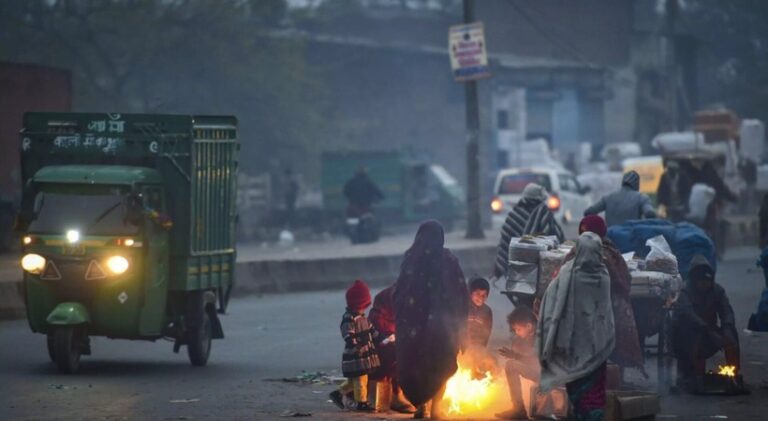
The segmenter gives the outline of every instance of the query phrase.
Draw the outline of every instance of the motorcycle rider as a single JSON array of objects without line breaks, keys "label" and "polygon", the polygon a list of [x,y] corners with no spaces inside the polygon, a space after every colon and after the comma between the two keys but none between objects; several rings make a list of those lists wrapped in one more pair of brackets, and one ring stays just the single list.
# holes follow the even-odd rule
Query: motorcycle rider
[{"label": "motorcycle rider", "polygon": [[384,195],[379,188],[368,175],[366,168],[361,166],[357,170],[352,178],[345,183],[343,193],[348,202],[347,215],[353,217],[358,217],[371,211],[371,206],[375,203],[384,199]]},{"label": "motorcycle rider", "polygon": [[[368,175],[367,170],[361,166],[357,170],[354,176],[346,182],[343,189],[343,193],[348,202],[347,213],[347,218],[360,218],[366,220],[359,223],[365,225],[366,229],[361,226],[353,230],[359,234],[369,239],[367,240],[357,237],[353,239],[353,243],[359,241],[363,242],[374,241],[378,238],[378,224],[373,216],[372,209],[373,204],[384,199],[384,195],[379,188]],[[361,234],[361,232],[366,232],[366,234]]]}]

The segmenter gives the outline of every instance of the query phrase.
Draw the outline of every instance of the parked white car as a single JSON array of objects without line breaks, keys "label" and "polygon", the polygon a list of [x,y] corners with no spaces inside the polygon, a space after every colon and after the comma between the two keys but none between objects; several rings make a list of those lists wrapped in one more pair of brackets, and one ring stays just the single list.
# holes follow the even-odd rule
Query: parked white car
[{"label": "parked white car", "polygon": [[549,193],[548,206],[553,211],[558,222],[567,224],[573,221],[579,221],[587,207],[592,204],[588,188],[583,188],[573,174],[569,170],[547,167],[533,167],[522,169],[506,169],[499,171],[495,181],[493,190],[495,195],[491,203],[493,227],[498,228],[502,226],[507,214],[520,199],[524,188],[530,183],[536,183],[543,186]]}]

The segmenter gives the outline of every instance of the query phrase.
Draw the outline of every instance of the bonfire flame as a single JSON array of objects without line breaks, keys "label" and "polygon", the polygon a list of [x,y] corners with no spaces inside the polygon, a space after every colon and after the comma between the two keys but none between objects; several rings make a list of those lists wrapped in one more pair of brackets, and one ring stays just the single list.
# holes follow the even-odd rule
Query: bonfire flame
[{"label": "bonfire flame", "polygon": [[717,374],[729,377],[735,377],[736,373],[736,367],[731,365],[726,365],[724,366],[718,366],[718,372]]},{"label": "bonfire flame", "polygon": [[443,398],[448,402],[448,414],[463,414],[480,411],[489,407],[498,395],[501,390],[501,386],[492,375],[490,372],[485,372],[481,378],[477,378],[473,374],[473,369],[462,367],[460,363],[457,372],[448,380]]}]

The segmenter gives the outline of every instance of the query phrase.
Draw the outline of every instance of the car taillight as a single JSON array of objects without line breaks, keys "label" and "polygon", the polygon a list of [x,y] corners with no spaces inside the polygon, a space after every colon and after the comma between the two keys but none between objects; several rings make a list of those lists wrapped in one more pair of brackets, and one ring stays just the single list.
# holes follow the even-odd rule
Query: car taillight
[{"label": "car taillight", "polygon": [[492,212],[497,214],[501,212],[502,211],[504,206],[503,202],[500,198],[496,197],[491,201],[491,208]]},{"label": "car taillight", "polygon": [[561,201],[557,195],[551,195],[547,200],[547,207],[553,212],[554,212],[558,211],[561,205]]}]

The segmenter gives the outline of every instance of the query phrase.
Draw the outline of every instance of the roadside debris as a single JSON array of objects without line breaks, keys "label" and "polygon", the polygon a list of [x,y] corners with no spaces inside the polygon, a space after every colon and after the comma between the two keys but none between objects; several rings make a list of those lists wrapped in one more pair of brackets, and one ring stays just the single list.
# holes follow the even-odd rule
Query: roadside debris
[{"label": "roadside debris", "polygon": [[190,399],[178,399],[170,400],[169,402],[174,404],[183,403],[191,403],[198,402],[201,400],[198,398],[194,398]]},{"label": "roadside debris", "polygon": [[61,384],[49,384],[48,387],[49,389],[64,390],[68,390],[72,389],[73,390],[78,388],[75,386],[68,386]]},{"label": "roadside debris", "polygon": [[320,371],[310,372],[302,370],[301,374],[294,377],[272,378],[263,379],[264,381],[273,382],[281,382],[305,384],[326,385],[338,385],[344,382],[345,378],[340,376],[332,375]]},{"label": "roadside debris", "polygon": [[311,417],[312,415],[311,413],[307,412],[301,412],[289,409],[287,409],[280,414],[280,417],[285,417],[283,418],[292,417]]}]

